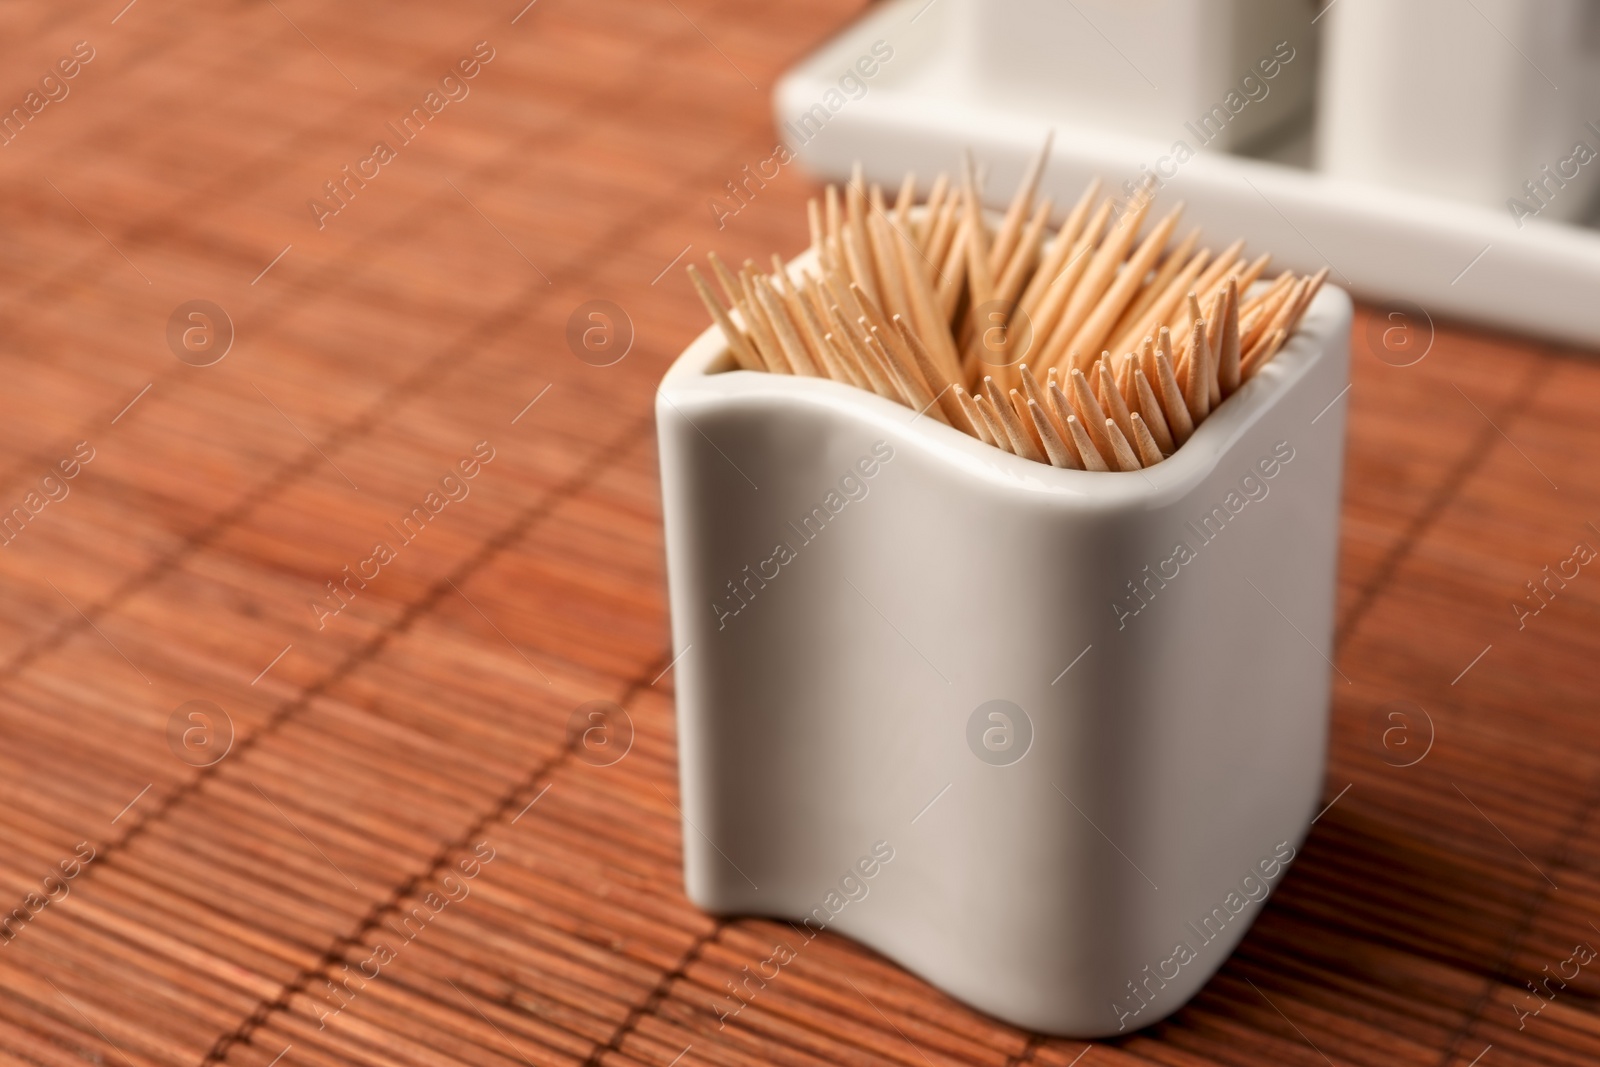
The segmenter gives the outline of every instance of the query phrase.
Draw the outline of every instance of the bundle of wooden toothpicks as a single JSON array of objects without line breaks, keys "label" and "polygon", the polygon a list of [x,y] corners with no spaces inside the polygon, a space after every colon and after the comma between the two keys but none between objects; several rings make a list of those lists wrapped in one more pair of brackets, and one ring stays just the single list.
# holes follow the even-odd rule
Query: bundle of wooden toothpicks
[{"label": "bundle of wooden toothpicks", "polygon": [[775,255],[770,276],[748,260],[736,275],[713,253],[708,260],[721,294],[691,265],[689,273],[740,369],[831,378],[894,400],[1010,453],[1058,467],[1096,471],[1133,471],[1156,464],[1179,448],[1206,416],[1272,359],[1294,332],[1328,272],[1302,277],[1288,271],[1257,287],[1271,256],[1245,260],[1241,240],[1216,253],[1200,246],[1198,229],[1174,242],[1182,204],[1145,229],[1155,191],[1147,185],[1120,206],[1092,182],[1050,239],[1051,200],[1035,195],[1049,150],[1048,140],[997,224],[983,210],[970,156],[959,184],[940,174],[919,209],[916,178],[908,174],[890,207],[881,187],[864,183],[859,165],[843,193],[834,185],[808,206],[814,264],[792,271]]}]

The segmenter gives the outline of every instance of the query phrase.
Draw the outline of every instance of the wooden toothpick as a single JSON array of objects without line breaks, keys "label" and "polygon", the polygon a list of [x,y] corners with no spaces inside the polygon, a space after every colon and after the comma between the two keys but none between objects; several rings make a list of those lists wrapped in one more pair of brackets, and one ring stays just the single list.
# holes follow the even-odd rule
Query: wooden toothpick
[{"label": "wooden toothpick", "polygon": [[[788,265],[773,255],[769,274],[747,259],[736,274],[714,251],[704,267],[687,268],[695,293],[726,342],[726,355],[717,369],[827,377],[915,410],[994,447],[1062,469],[1134,471],[1176,453],[1205,419],[1290,344],[1330,272],[1326,267],[1308,277],[1286,270],[1264,283],[1270,254],[1245,261],[1242,240],[1214,254],[1195,229],[1175,241],[1181,204],[1144,229],[1156,190],[1149,180],[1123,203],[1103,195],[1098,180],[1083,190],[1052,239],[1045,240],[1052,203],[1037,193],[1051,146],[1048,138],[1025,172],[998,226],[982,210],[977,167],[966,153],[956,179],[938,174],[919,208],[917,176],[905,174],[890,205],[881,186],[868,184],[859,163],[844,186],[829,185],[805,204],[810,257]],[[1032,329],[1032,350],[1016,349],[1025,324]]]}]

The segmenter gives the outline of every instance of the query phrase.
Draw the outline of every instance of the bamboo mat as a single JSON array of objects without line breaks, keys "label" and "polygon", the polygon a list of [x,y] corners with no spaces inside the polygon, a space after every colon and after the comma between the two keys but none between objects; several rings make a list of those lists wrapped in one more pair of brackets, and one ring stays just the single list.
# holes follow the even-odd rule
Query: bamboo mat
[{"label": "bamboo mat", "polygon": [[[344,4],[112,2],[98,6],[10,5],[0,15],[5,100],[15,102],[81,40],[95,56],[0,154],[1,506],[21,504],[64,460],[74,472],[0,554],[0,904],[33,913],[0,948],[0,1058],[41,1065],[742,1064],[1588,1064],[1600,1057],[1597,963],[1537,1001],[1527,987],[1600,938],[1600,726],[1595,725],[1600,580],[1583,569],[1519,630],[1511,604],[1584,541],[1600,545],[1600,369],[1581,354],[1441,324],[1425,359],[1404,369],[1378,360],[1357,322],[1328,806],[1287,878],[1236,955],[1193,1003],[1166,1023],[1110,1043],[1041,1039],[973,1013],[849,941],[823,935],[723,1029],[710,1005],[739,970],[767,956],[784,926],[701,915],[681,894],[670,667],[651,410],[654,383],[702,319],[677,257],[714,248],[731,261],[802,246],[808,179],[786,171],[719,231],[706,201],[772,150],[769,96],[775,75],[858,12],[851,0],[794,5],[666,0]],[[493,51],[466,87],[319,225],[309,206],[482,40]],[[585,365],[564,342],[572,312],[598,298],[625,308],[634,343],[615,366]],[[191,299],[221,305],[236,335],[220,363],[193,367],[168,350],[168,318]],[[609,767],[569,740],[572,712],[592,699],[621,704],[632,747]],[[388,532],[473,451],[492,456],[409,542]],[[326,595],[383,540],[395,554],[344,603]],[[1423,708],[1386,735],[1395,700]]]}]

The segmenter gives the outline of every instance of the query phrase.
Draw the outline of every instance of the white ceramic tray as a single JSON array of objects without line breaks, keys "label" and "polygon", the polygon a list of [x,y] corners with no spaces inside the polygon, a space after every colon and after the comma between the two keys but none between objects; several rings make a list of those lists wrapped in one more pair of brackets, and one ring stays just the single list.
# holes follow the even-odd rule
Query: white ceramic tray
[{"label": "white ceramic tray", "polygon": [[[1407,324],[1422,331],[1437,316],[1467,319],[1585,345],[1600,345],[1600,231],[1534,217],[1517,226],[1510,213],[1322,176],[1296,163],[1247,158],[1203,149],[1167,182],[1163,200],[1185,199],[1188,219],[1217,243],[1243,236],[1254,250],[1272,250],[1279,264],[1308,272],[1329,264],[1336,282],[1355,293],[1404,312]],[[938,0],[888,0],[783,77],[774,92],[778,129],[805,166],[822,175],[842,178],[859,159],[870,178],[894,187],[908,168],[924,175],[957,170],[961,148],[970,148],[989,168],[989,199],[1007,198],[1048,129],[1055,128],[1055,148],[1042,188],[1060,204],[1071,204],[1090,177],[1100,176],[1115,187],[1171,154],[1174,140],[1198,141],[1179,123],[1168,140],[1151,140],[1065,124],[1044,115],[986,106],[966,80],[955,17]],[[880,40],[892,52],[857,99],[838,93],[839,78]],[[843,101],[819,131],[803,142],[784,124],[826,100]],[[1291,144],[1283,149],[1284,158],[1307,154]]]}]

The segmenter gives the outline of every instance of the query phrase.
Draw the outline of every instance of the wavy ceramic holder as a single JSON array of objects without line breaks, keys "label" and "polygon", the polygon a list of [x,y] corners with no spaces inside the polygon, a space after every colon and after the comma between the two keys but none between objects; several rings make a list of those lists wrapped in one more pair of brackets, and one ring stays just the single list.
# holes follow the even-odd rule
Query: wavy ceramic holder
[{"label": "wavy ceramic holder", "polygon": [[[1323,784],[1351,302],[1332,286],[1322,289],[1287,348],[1206,420],[1172,458],[1138,473],[1094,473],[1052,468],[1005,453],[897,404],[834,381],[736,370],[716,327],[696,340],[665,375],[657,405],[676,677],[687,893],[707,911],[791,919],[784,943],[797,954],[821,928],[853,936],[975,1007],[1028,1029],[1091,1037],[1142,1027],[1176,1010],[1203,985],[1243,935],[1307,829]],[[725,1012],[782,978],[768,959],[720,1004]]]}]

